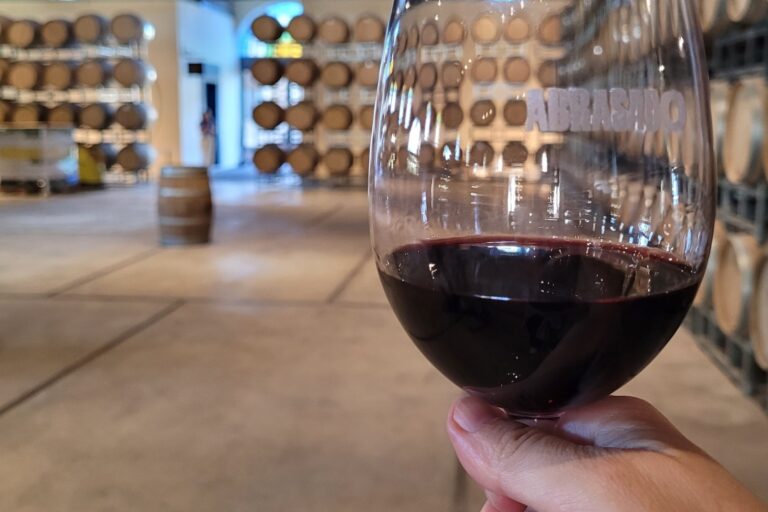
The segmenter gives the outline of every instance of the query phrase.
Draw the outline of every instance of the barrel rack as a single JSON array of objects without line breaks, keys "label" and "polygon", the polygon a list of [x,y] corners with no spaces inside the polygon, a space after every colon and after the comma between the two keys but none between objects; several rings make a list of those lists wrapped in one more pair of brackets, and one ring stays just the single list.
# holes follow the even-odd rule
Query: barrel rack
[{"label": "barrel rack", "polygon": [[[699,307],[693,306],[685,323],[693,333],[697,343],[721,371],[748,396],[753,400],[768,413],[768,373],[756,364],[750,339],[739,336],[728,336],[719,329],[710,305]],[[720,79],[733,79],[746,75],[759,75],[768,76],[768,21],[759,25],[730,32],[712,42],[709,53],[710,77]],[[729,230],[750,233],[762,246],[768,239],[768,186],[765,182],[755,186],[733,184],[722,178],[719,183],[718,198],[718,218],[725,223]]]},{"label": "barrel rack", "polygon": [[[33,103],[49,106],[60,103],[105,103],[116,107],[124,103],[142,102],[152,106],[152,79],[143,86],[124,87],[120,86],[111,86],[91,88],[78,85],[66,90],[21,90],[8,85],[0,85],[0,100],[8,101],[20,104]],[[20,62],[36,62],[43,63],[60,61],[79,62],[94,58],[112,60],[126,57],[148,62],[148,40],[137,43],[122,44],[112,40],[99,44],[83,44],[76,46],[61,48],[36,48],[23,49],[0,43],[0,58]],[[82,127],[75,127],[73,134],[74,141],[79,144],[90,144],[107,143],[124,145],[136,142],[150,143],[150,131],[146,129],[130,130],[114,125],[104,129],[94,129]],[[103,178],[106,184],[130,184],[139,181],[146,181],[148,175],[145,170],[134,173],[126,173],[108,169]],[[43,129],[44,125],[31,127]]]},{"label": "barrel rack", "polygon": [[[360,154],[370,145],[370,131],[359,125],[359,120],[354,117],[351,127],[345,130],[335,130],[324,127],[319,121],[312,130],[304,131],[282,124],[273,130],[259,129],[257,147],[246,149],[254,150],[266,143],[273,143],[285,148],[293,149],[302,143],[312,144],[321,155],[326,151],[336,146],[348,148],[354,156],[350,174],[337,176],[317,173],[302,177],[290,172],[290,178],[303,186],[339,188],[365,188],[367,184],[367,162],[362,162]],[[269,48],[264,58],[273,58],[286,64],[297,59],[309,59],[321,68],[327,63],[340,62],[352,67],[367,61],[379,61],[383,54],[383,42],[358,41],[351,37],[353,30],[349,27],[350,39],[344,42],[335,43],[321,41],[318,35],[310,41],[291,41],[288,46],[293,47],[295,54],[288,52],[281,54],[278,50],[286,41],[260,41]],[[290,82],[284,91],[279,90],[285,78],[271,86],[275,92],[275,97],[280,96],[286,109],[303,101],[312,101],[318,107],[339,104],[348,106],[356,115],[363,106],[373,105],[375,98],[375,88],[361,86],[354,77],[347,86],[335,89],[321,85],[319,75],[313,84],[304,86]],[[273,183],[285,180],[288,174],[279,171],[277,175],[257,173],[256,180],[260,182]],[[241,60],[241,68],[247,71],[258,58],[245,58]],[[253,77],[249,76],[245,79],[255,81]],[[344,20],[351,26],[351,20]],[[284,163],[283,169],[290,166]],[[318,169],[325,164],[319,163]]]},{"label": "barrel rack", "polygon": [[[748,396],[757,402],[768,413],[768,373],[757,366],[750,340],[740,336],[728,336],[721,331],[716,322],[714,313],[709,304],[702,307],[693,306],[686,320],[686,324],[694,335],[696,342],[722,372]],[[764,183],[755,187],[733,184],[722,178],[719,184],[718,199],[718,216],[726,225],[728,229],[752,234],[760,244],[765,244],[768,232],[768,186]]]}]

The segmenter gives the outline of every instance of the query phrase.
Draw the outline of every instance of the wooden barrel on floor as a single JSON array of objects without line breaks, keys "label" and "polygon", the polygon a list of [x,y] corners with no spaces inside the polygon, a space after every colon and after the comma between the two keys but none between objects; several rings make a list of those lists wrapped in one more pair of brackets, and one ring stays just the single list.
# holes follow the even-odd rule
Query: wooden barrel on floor
[{"label": "wooden barrel on floor", "polygon": [[765,0],[727,0],[727,14],[730,21],[740,24],[750,25],[759,22],[768,12],[768,2]]},{"label": "wooden barrel on floor", "polygon": [[143,143],[131,143],[122,148],[117,154],[116,159],[116,163],[125,171],[130,172],[134,172],[148,169],[154,158],[155,154],[153,149],[150,145]]},{"label": "wooden barrel on floor", "polygon": [[162,245],[182,245],[208,243],[210,239],[213,209],[207,167],[164,167],[161,171],[159,187],[158,213],[159,217],[160,239]]},{"label": "wooden barrel on floor", "polygon": [[79,108],[77,105],[70,103],[61,103],[49,109],[47,119],[49,126],[67,128],[76,126],[79,118]]},{"label": "wooden barrel on floor", "polygon": [[700,287],[694,299],[693,304],[697,306],[711,306],[714,286],[714,277],[718,267],[718,262],[719,252],[724,242],[727,238],[727,232],[724,224],[720,221],[716,221],[715,224],[711,249],[708,263]]},{"label": "wooden barrel on floor", "polygon": [[63,19],[52,19],[43,24],[40,30],[40,39],[43,45],[50,48],[61,48],[67,46],[73,42],[73,25],[69,20]]},{"label": "wooden barrel on floor", "polygon": [[9,25],[5,31],[5,41],[10,45],[19,48],[26,49],[36,44],[39,40],[39,34],[40,26],[38,22],[26,19],[28,20],[15,20]]},{"label": "wooden barrel on floor", "polygon": [[718,266],[714,277],[713,300],[715,314],[717,322],[721,330],[728,335],[746,336],[748,332],[750,307],[750,301],[758,269],[763,257],[761,248],[752,236],[738,233],[734,233],[729,235],[725,241],[719,249],[717,260]]},{"label": "wooden barrel on floor", "polygon": [[765,138],[764,121],[765,99],[765,86],[762,78],[749,78],[734,84],[730,102],[722,153],[725,176],[731,182],[751,185],[755,184],[762,179],[763,175],[761,167],[763,155],[763,146]]},{"label": "wooden barrel on floor", "polygon": [[109,32],[109,20],[101,15],[95,14],[85,14],[78,17],[73,24],[73,31],[76,41],[82,44],[103,44]]},{"label": "wooden barrel on floor", "polygon": [[119,44],[132,44],[139,43],[146,40],[151,40],[154,36],[154,29],[152,25],[137,14],[130,13],[118,14],[113,18],[110,24],[110,31]]},{"label": "wooden barrel on floor", "polygon": [[36,62],[26,62],[25,61],[12,63],[7,74],[7,84],[21,90],[30,90],[35,89],[40,85],[43,74],[42,66]]},{"label": "wooden barrel on floor", "polygon": [[57,61],[47,64],[44,68],[42,74],[42,85],[46,88],[56,90],[65,90],[71,88],[75,80],[75,72],[76,68],[74,63],[63,61]]}]

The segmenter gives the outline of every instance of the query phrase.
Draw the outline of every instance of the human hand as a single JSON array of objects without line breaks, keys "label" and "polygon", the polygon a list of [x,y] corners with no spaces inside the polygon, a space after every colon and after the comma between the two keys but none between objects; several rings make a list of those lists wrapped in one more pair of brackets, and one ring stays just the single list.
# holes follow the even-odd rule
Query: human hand
[{"label": "human hand", "polygon": [[481,512],[523,512],[527,507],[538,512],[558,512],[711,511],[766,512],[768,508],[740,484],[721,466],[683,436],[672,424],[647,402],[632,397],[611,397],[594,404],[567,411],[557,421],[529,422],[523,423],[510,419],[500,410],[486,404],[478,398],[464,397],[453,403],[447,423],[449,436],[459,459],[468,473],[486,491],[487,501]]}]

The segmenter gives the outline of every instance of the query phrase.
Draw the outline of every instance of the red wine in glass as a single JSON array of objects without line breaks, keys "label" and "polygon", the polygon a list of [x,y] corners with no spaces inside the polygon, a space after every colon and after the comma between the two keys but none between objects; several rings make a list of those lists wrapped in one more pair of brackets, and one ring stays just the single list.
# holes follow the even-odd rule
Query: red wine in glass
[{"label": "red wine in glass", "polygon": [[[518,415],[537,417],[555,415],[558,411],[605,396],[633,377],[663,348],[679,326],[696,293],[699,278],[689,266],[663,253],[619,244],[595,244],[584,241],[534,238],[502,239],[474,237],[404,245],[388,255],[380,275],[387,296],[397,316],[416,345],[439,370],[465,390]],[[397,276],[390,275],[387,270],[396,268]]]}]

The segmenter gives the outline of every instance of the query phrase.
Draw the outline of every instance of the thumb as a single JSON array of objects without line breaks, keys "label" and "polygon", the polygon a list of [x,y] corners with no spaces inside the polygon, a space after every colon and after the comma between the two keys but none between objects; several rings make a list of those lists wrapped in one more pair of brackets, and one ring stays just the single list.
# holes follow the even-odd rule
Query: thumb
[{"label": "thumb", "polygon": [[575,443],[544,431],[507,418],[503,412],[474,397],[465,397],[457,401],[452,407],[447,424],[449,436],[459,459],[467,472],[478,484],[493,493],[506,496],[535,510],[575,510],[588,509],[600,495],[609,500],[601,483],[600,473],[612,479],[617,478],[615,466],[606,464],[603,459],[611,456],[600,448]]}]

